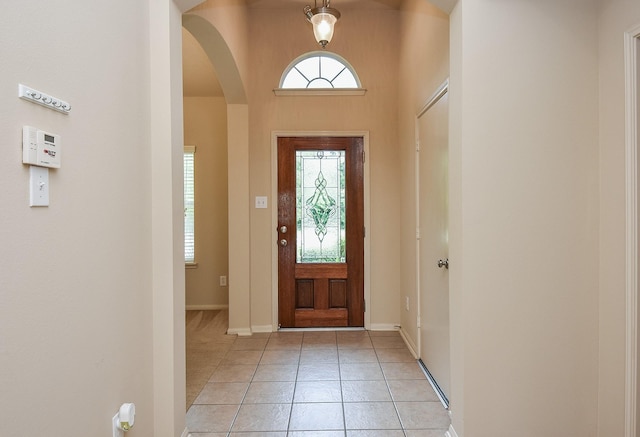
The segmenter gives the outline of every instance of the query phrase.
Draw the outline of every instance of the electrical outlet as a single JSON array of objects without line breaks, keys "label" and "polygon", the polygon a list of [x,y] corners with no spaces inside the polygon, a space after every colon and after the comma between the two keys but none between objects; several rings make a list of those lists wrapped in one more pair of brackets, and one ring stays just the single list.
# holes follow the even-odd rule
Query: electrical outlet
[{"label": "electrical outlet", "polygon": [[227,286],[227,277],[225,276],[220,276],[219,279],[219,285],[222,286]]},{"label": "electrical outlet", "polygon": [[409,311],[410,307],[410,301],[408,296],[406,296],[405,299],[405,307],[406,311]]},{"label": "electrical outlet", "polygon": [[112,419],[112,423],[113,437],[124,437],[124,432],[119,426],[119,415],[117,412],[116,414]]}]

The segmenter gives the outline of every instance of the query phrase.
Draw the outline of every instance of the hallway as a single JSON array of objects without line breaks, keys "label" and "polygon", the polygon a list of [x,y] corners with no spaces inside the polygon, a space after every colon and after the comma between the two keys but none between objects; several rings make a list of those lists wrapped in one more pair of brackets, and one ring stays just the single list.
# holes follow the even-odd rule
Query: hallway
[{"label": "hallway", "polygon": [[224,335],[226,311],[187,311],[187,424],[191,437],[249,436],[296,437],[311,436],[340,437],[373,436],[442,437],[449,426],[449,417],[398,332],[360,331],[315,331],[254,334],[251,338]]}]

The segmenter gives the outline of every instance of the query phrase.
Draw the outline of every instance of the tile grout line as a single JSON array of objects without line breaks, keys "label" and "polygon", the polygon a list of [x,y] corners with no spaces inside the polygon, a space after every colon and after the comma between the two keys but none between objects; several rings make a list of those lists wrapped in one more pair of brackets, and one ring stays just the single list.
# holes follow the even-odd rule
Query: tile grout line
[{"label": "tile grout line", "polygon": [[291,398],[291,402],[289,410],[289,415],[287,423],[287,428],[284,434],[288,436],[290,432],[291,422],[293,415],[293,406],[294,404],[296,391],[298,383],[298,377],[300,370],[301,361],[302,355],[302,345],[304,341],[304,333],[301,340],[301,342],[298,357],[298,359],[293,387],[293,392]]},{"label": "tile grout line", "polygon": [[389,384],[389,380],[380,361],[380,357],[378,353],[378,348],[375,347],[372,339],[372,344],[374,347],[374,351],[383,376],[384,381],[388,391],[397,418],[401,428],[403,434],[406,436],[406,430],[398,409],[396,402],[394,398],[393,393]]},{"label": "tile grout line", "polygon": [[[244,394],[233,418],[230,423],[229,428],[227,432],[227,437],[231,436],[231,431],[240,412],[243,402],[246,397],[246,393],[248,392],[251,382],[256,373],[257,367],[256,367],[250,381]],[[233,347],[238,338],[237,335],[229,349],[225,354],[222,359],[218,365],[219,367]]]},{"label": "tile grout line", "polygon": [[406,430],[397,407],[394,397],[389,384],[389,380],[380,360],[380,357],[378,353],[378,350],[372,340],[372,345],[374,348],[374,352],[384,380],[388,392],[399,424],[402,432],[405,437],[406,437]]},{"label": "tile grout line", "polygon": [[340,359],[340,351],[338,345],[338,339],[336,333],[336,351],[338,363],[338,374],[340,390],[341,407],[342,411],[343,421],[343,435],[346,437],[347,433],[346,415],[344,398],[342,373],[342,369]]}]

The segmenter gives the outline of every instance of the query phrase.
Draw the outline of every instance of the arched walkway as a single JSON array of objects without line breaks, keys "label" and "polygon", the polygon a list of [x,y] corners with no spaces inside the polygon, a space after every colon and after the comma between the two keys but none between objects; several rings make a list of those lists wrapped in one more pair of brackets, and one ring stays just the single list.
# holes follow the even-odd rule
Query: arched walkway
[{"label": "arched walkway", "polygon": [[250,320],[250,281],[246,271],[250,258],[249,223],[249,164],[248,141],[248,109],[246,92],[237,63],[225,39],[212,23],[205,18],[194,13],[183,14],[182,24],[184,28],[191,33],[202,47],[215,69],[227,103],[228,135],[228,213],[230,218],[228,234],[229,242],[229,333],[249,334]]},{"label": "arched walkway", "polygon": [[205,18],[199,15],[193,14],[184,14],[182,21],[183,27],[192,34],[205,51],[215,70],[223,90],[227,104],[247,104],[247,99],[245,90],[238,67],[232,53],[223,37],[217,29]]}]

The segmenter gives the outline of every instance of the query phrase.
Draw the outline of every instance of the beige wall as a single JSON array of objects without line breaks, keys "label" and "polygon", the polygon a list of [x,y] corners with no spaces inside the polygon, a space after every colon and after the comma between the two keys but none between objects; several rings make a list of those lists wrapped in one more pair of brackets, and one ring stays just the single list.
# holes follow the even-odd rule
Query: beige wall
[{"label": "beige wall", "polygon": [[465,268],[462,262],[463,245],[462,188],[462,106],[463,102],[462,83],[462,44],[463,40],[462,25],[462,5],[458,2],[450,13],[450,60],[449,97],[450,110],[449,127],[449,260],[456,263],[457,274],[453,275],[453,268],[449,271],[450,323],[450,406],[452,425],[459,436],[464,436],[465,400],[465,345],[466,327],[465,320],[466,314],[464,274]]},{"label": "beige wall", "polygon": [[228,289],[229,299],[229,333],[248,335],[250,331],[250,276],[248,272],[250,268],[249,191],[249,115],[245,83],[248,75],[247,64],[248,48],[247,44],[248,30],[247,12],[243,0],[231,0],[215,1],[209,0],[183,16],[183,22],[186,29],[196,38],[207,54],[215,70],[224,93],[227,106],[228,181],[228,215],[229,219],[228,238],[232,243],[229,247]]},{"label": "beige wall", "polygon": [[[390,228],[406,231],[401,223],[409,214],[400,207],[399,149],[397,137],[397,112],[399,12],[382,7],[349,12],[348,8],[340,8],[343,15],[336,29],[336,36],[329,49],[345,57],[360,74],[363,85],[368,91],[365,97],[275,97],[272,91],[277,85],[284,68],[299,55],[319,48],[311,36],[310,26],[304,19],[300,20],[301,11],[289,9],[265,9],[257,7],[249,10],[250,71],[246,85],[251,103],[250,112],[251,128],[249,133],[250,149],[250,233],[250,260],[242,266],[246,269],[250,265],[250,298],[242,298],[241,307],[231,311],[239,311],[251,326],[240,324],[231,327],[237,332],[248,332],[249,328],[264,329],[274,323],[276,315],[272,313],[272,216],[273,198],[265,211],[252,208],[254,196],[271,195],[271,133],[277,131],[370,131],[371,210],[371,296],[368,307],[373,325],[390,327],[401,322],[397,290],[401,287],[403,267],[400,261],[400,239],[398,234],[385,231]],[[237,39],[225,23],[242,15],[236,2],[208,2],[190,12],[208,19],[222,34],[230,48]],[[437,81],[445,80],[446,73],[424,87],[418,95],[428,96]],[[237,184],[229,184],[230,198],[234,198]],[[230,289],[233,296],[244,296],[245,291],[243,286],[237,293]],[[424,6],[414,1],[411,7],[424,11]],[[427,6],[427,14],[438,15],[435,9]],[[290,38],[291,31],[308,37]],[[371,36],[365,40],[358,38],[364,31]],[[278,21],[287,25],[271,26]],[[381,64],[378,59],[390,60]],[[434,68],[427,64],[426,70]],[[431,50],[440,44],[434,43]]]},{"label": "beige wall", "polygon": [[625,355],[625,147],[624,140],[625,100],[623,38],[624,32],[640,23],[640,3],[633,0],[609,0],[600,2],[599,29],[599,48],[600,148],[600,284],[599,312],[600,328],[599,355],[599,403],[598,428],[599,436],[624,436]]},{"label": "beige wall", "polygon": [[[182,435],[185,427],[184,405],[186,401],[185,378],[185,315],[184,306],[185,290],[184,253],[183,126],[182,120],[183,108],[181,18],[183,10],[173,0],[149,1],[149,44],[150,48],[149,67],[149,120],[150,142],[153,146],[150,156],[151,170],[151,254],[153,299],[150,304],[153,316],[153,357],[154,437]],[[182,3],[192,3],[198,0],[183,0]]]},{"label": "beige wall", "polygon": [[[448,77],[449,71],[449,16],[422,0],[411,0],[404,3],[401,13],[400,40],[398,114],[400,166],[401,220],[399,236],[402,244],[401,259],[401,281],[398,293],[402,328],[415,348],[419,343],[417,329],[418,299],[416,285],[416,218],[415,131],[416,116],[431,96]],[[410,299],[409,311],[406,310],[403,303],[406,296]]]},{"label": "beige wall", "polygon": [[[0,434],[4,436],[43,435],[111,435],[111,418],[122,402],[136,402],[136,424],[131,436],[174,436],[183,433],[185,396],[184,361],[184,268],[182,230],[182,159],[181,8],[171,0],[135,3],[117,1],[98,5],[75,1],[52,5],[23,2],[3,7],[0,76],[3,80],[0,134],[6,141],[7,156],[0,165],[5,188],[0,193],[1,223],[0,325],[1,409]],[[47,208],[28,208],[28,169],[21,164],[21,128],[26,123],[60,134],[63,140],[62,169],[50,171],[51,205]],[[22,82],[71,102],[72,112],[66,116],[16,98],[16,86]],[[112,32],[115,21],[119,32]]]},{"label": "beige wall", "polygon": [[271,174],[271,135],[273,131],[370,131],[370,151],[368,159],[371,175],[371,228],[367,232],[371,237],[371,298],[367,305],[372,324],[391,326],[399,321],[398,293],[400,265],[398,231],[401,216],[397,132],[397,115],[398,11],[386,9],[369,9],[349,10],[346,6],[340,8],[342,15],[328,49],[346,58],[359,74],[363,87],[368,90],[365,96],[319,97],[276,97],[272,90],[278,86],[282,72],[297,56],[320,48],[313,38],[312,30],[299,9],[250,9],[251,74],[248,87],[250,106],[250,197],[269,195],[269,210],[251,210],[251,325],[261,327],[272,325],[272,246],[275,242],[271,213],[275,200],[270,197],[272,180],[277,175]]},{"label": "beige wall", "polygon": [[[184,280],[180,257],[180,173],[182,130],[175,118],[182,113],[179,82],[179,15],[170,2],[136,3],[118,1],[101,4],[16,3],[3,7],[0,76],[3,80],[0,133],[5,140],[5,158],[0,163],[0,209],[0,324],[1,412],[15,421],[0,421],[0,435],[110,435],[110,417],[122,402],[135,401],[138,413],[131,437],[179,435],[184,426],[183,318]],[[640,20],[637,2],[625,0],[592,1],[515,1],[506,2],[478,1],[459,5],[452,22],[451,143],[451,198],[459,212],[451,218],[452,264],[462,267],[452,273],[452,419],[460,436],[521,435],[621,436],[624,393],[624,273],[621,268],[624,250],[622,32]],[[251,78],[251,199],[270,184],[270,135],[272,130],[367,130],[371,131],[372,323],[394,323],[401,318],[397,288],[402,246],[395,230],[402,225],[398,193],[408,181],[400,178],[403,125],[394,114],[407,110],[393,99],[398,94],[399,39],[388,39],[386,24],[398,31],[399,17],[392,11],[367,11],[349,15],[346,8],[331,49],[343,55],[355,66],[369,92],[361,98],[275,98],[270,93],[285,65],[299,53],[316,48],[312,40],[290,40],[279,31],[263,42],[252,33],[252,60],[238,56],[242,76]],[[50,173],[51,207],[28,208],[28,170],[21,163],[21,126],[28,123],[63,135],[63,167]],[[251,312],[247,297],[238,326],[263,325],[271,322],[270,268],[263,263],[270,257],[271,229],[268,212],[251,210]],[[17,99],[16,85],[23,82],[71,102],[72,114],[65,116]],[[245,105],[232,105],[229,136],[244,142],[248,116]],[[25,26],[29,22],[55,20],[64,31],[55,35]],[[309,27],[291,11],[290,28],[312,37]],[[75,427],[64,422],[69,405],[76,406]],[[363,28],[372,30],[368,45],[356,42]],[[242,31],[231,45],[245,51]],[[42,69],[42,59],[55,59],[55,68]]]},{"label": "beige wall", "polygon": [[[598,241],[599,219],[598,158],[598,88],[597,2],[577,0],[532,2],[523,0],[506,2],[480,1],[459,3],[454,28],[456,80],[451,82],[453,148],[451,168],[455,203],[450,234],[456,238],[450,255],[452,266],[462,265],[462,271],[451,268],[453,305],[454,337],[452,355],[463,356],[463,367],[456,366],[451,380],[464,379],[464,390],[455,387],[453,411],[454,427],[463,429],[466,436],[512,435],[537,437],[543,435],[595,436],[597,424],[598,335]],[[461,418],[455,409],[462,407],[464,414]]]},{"label": "beige wall", "polygon": [[[5,3],[0,18],[1,87],[0,134],[3,139],[3,158],[0,163],[0,287],[0,436],[57,436],[111,435],[111,418],[123,402],[136,402],[137,410],[135,436],[164,435],[153,431],[154,421],[151,228],[152,213],[149,117],[149,10],[146,2],[117,1],[102,3],[75,1],[50,3],[34,2]],[[50,170],[50,206],[44,209],[28,207],[29,169],[21,164],[21,129],[26,123],[61,135],[63,143],[62,169]],[[17,83],[23,83],[68,101],[73,106],[70,115],[64,115],[17,98]]]},{"label": "beige wall", "polygon": [[228,305],[228,286],[220,286],[219,276],[228,276],[228,224],[227,179],[227,129],[226,102],[223,97],[186,97],[184,101],[184,144],[196,146],[195,176],[196,198],[195,223],[195,240],[197,268],[186,268],[186,308],[220,308]]}]

